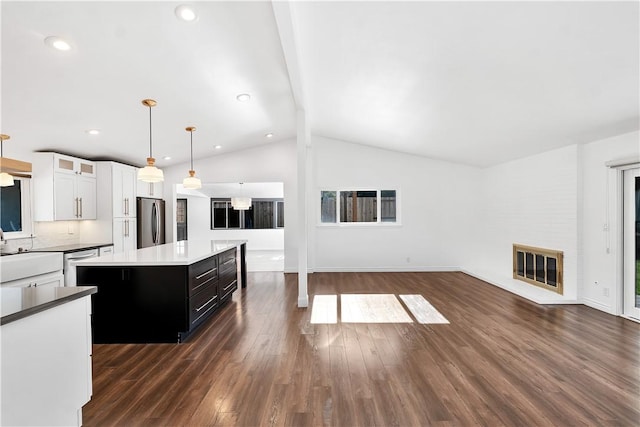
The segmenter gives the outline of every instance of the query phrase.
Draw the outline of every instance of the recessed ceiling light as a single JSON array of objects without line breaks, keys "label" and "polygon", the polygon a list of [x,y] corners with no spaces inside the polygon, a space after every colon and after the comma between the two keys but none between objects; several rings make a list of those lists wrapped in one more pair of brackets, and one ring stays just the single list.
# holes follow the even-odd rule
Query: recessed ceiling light
[{"label": "recessed ceiling light", "polygon": [[221,145],[217,145],[213,148],[217,149],[221,149],[223,147]]},{"label": "recessed ceiling light", "polygon": [[172,157],[170,156],[164,156],[163,159],[166,160],[171,160]]},{"label": "recessed ceiling light", "polygon": [[197,15],[192,7],[188,5],[183,5],[176,6],[175,12],[176,16],[180,19],[187,22],[191,22],[196,20],[197,19]]},{"label": "recessed ceiling light", "polygon": [[237,95],[236,99],[240,102],[245,102],[250,100],[251,98],[250,94],[244,93],[242,94]]},{"label": "recessed ceiling light", "polygon": [[86,131],[88,134],[93,135],[98,135],[100,132],[100,130],[96,129],[90,129]]},{"label": "recessed ceiling light", "polygon": [[53,48],[57,50],[66,51],[71,49],[71,47],[69,43],[61,38],[57,36],[48,36],[50,37],[46,37],[44,41],[46,45]]},{"label": "recessed ceiling light", "polygon": [[268,133],[264,135],[266,136],[264,137],[271,139],[269,138],[273,138],[273,133]]}]

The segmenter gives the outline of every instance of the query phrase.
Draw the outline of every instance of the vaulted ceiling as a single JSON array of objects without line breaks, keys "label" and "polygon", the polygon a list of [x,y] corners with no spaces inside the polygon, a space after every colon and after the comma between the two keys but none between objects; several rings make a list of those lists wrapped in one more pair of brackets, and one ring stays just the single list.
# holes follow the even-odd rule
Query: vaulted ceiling
[{"label": "vaulted ceiling", "polygon": [[[292,138],[296,135],[296,107],[305,109],[312,134],[388,149],[479,166],[486,166],[572,144],[587,142],[640,129],[639,2],[292,2],[285,7],[292,28],[283,25],[283,4],[267,2],[192,2],[199,19],[193,22],[180,21],[173,12],[180,2],[1,2],[2,43],[0,131],[13,137],[5,146],[5,156],[16,157],[34,150],[52,150],[92,158],[109,158],[142,166],[149,150],[149,113],[140,100],[151,97],[159,102],[153,110],[153,153],[161,167],[189,160],[189,135],[183,128],[194,124],[194,156],[200,158]],[[68,39],[72,49],[61,53],[45,45],[44,38],[55,35]],[[241,92],[252,95],[247,103],[235,100]],[[89,135],[88,129],[100,129],[100,135]]]}]

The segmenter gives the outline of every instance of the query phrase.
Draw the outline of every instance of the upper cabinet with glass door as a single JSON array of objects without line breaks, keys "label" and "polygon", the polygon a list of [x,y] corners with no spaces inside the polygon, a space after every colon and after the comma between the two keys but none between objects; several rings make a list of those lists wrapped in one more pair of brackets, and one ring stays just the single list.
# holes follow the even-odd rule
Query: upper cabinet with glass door
[{"label": "upper cabinet with glass door", "polygon": [[34,211],[34,221],[83,220],[96,219],[96,175],[97,171],[95,162],[61,154],[47,152],[49,153],[34,153],[33,169]]},{"label": "upper cabinet with glass door", "polygon": [[61,154],[53,153],[54,165],[54,172],[59,173],[65,173],[79,175],[94,178],[96,177],[96,165],[94,162]]}]

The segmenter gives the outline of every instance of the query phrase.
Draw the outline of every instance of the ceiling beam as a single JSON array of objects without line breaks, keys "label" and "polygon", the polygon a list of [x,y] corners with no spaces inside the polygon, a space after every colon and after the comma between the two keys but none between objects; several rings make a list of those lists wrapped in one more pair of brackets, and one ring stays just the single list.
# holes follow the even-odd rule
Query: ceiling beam
[{"label": "ceiling beam", "polygon": [[304,81],[300,64],[300,52],[297,37],[295,13],[292,9],[292,2],[286,1],[273,1],[272,6],[274,14],[286,65],[288,71],[290,84],[296,106],[298,110],[306,110]]}]

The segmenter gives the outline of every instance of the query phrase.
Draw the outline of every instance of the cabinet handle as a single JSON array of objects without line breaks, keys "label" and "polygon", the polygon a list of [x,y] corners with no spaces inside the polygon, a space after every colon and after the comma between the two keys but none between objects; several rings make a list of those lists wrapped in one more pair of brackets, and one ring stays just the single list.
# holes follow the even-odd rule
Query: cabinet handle
[{"label": "cabinet handle", "polygon": [[152,196],[154,195],[153,188],[154,188],[154,184],[152,183],[147,184],[149,185],[149,195]]},{"label": "cabinet handle", "polygon": [[201,278],[216,271],[216,268],[213,268],[195,277],[196,281],[197,280]]},{"label": "cabinet handle", "polygon": [[129,233],[128,220],[125,220],[124,223],[124,236],[127,237],[128,237]]},{"label": "cabinet handle", "polygon": [[196,312],[198,312],[217,298],[217,296],[214,296],[206,302],[201,306],[195,309]]},{"label": "cabinet handle", "polygon": [[225,291],[231,287],[238,282],[236,281],[238,280],[235,280],[232,282],[227,286],[223,288],[223,291]]},{"label": "cabinet handle", "polygon": [[233,259],[230,259],[224,262],[223,265],[223,266],[232,263],[230,262],[235,262],[235,258],[231,258]]},{"label": "cabinet handle", "polygon": [[77,218],[79,215],[78,198],[75,198],[74,201],[75,206],[74,207],[74,216]]},{"label": "cabinet handle", "polygon": [[79,198],[79,207],[80,205],[79,217],[82,218],[83,214],[83,202],[82,198]]}]

